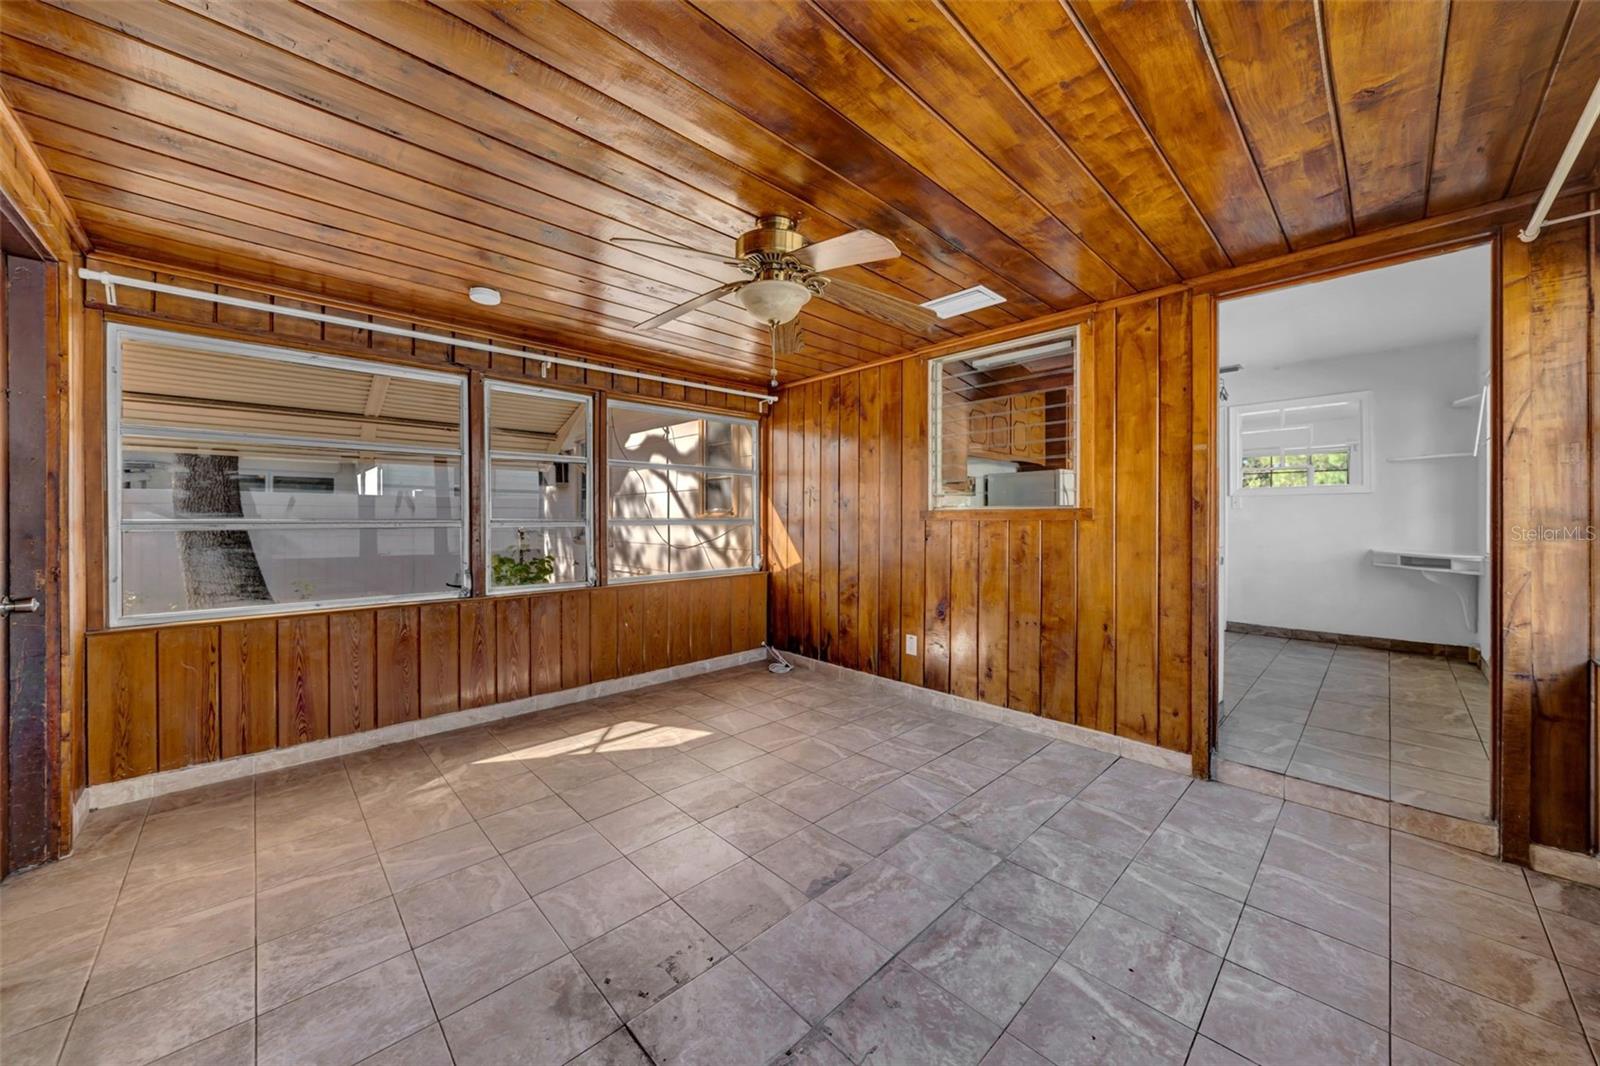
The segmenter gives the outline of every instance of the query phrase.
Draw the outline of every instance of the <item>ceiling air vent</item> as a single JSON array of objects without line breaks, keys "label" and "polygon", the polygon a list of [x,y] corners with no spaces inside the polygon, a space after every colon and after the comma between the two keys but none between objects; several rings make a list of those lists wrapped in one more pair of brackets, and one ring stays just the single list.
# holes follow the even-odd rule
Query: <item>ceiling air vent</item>
[{"label": "ceiling air vent", "polygon": [[935,312],[942,320],[1006,302],[1004,297],[985,286],[979,285],[925,302],[921,306]]}]

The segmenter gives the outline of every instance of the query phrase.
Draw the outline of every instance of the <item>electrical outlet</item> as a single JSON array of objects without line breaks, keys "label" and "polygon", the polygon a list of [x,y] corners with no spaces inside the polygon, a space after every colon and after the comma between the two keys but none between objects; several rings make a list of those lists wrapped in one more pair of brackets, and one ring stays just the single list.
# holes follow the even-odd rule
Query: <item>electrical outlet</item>
[{"label": "electrical outlet", "polygon": [[916,635],[912,634],[908,634],[905,639],[906,649],[906,654],[910,656],[918,656],[918,639]]}]

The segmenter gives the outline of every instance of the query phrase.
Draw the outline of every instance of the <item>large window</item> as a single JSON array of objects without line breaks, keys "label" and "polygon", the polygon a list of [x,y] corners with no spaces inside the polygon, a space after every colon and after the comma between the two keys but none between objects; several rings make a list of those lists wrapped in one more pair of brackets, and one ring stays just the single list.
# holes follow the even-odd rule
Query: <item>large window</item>
[{"label": "large window", "polygon": [[109,555],[110,609],[112,623],[252,613],[264,610],[462,595],[467,586],[464,428],[465,380],[451,375],[114,324],[108,329]]},{"label": "large window", "polygon": [[936,509],[1058,508],[1078,506],[1078,332],[1075,327],[947,356],[930,362],[931,506]]},{"label": "large window", "polygon": [[486,497],[487,576],[490,591],[584,585],[592,573],[592,516],[588,472],[591,402],[587,396],[501,382],[488,382],[484,388],[488,465]]},{"label": "large window", "polygon": [[758,565],[756,517],[758,424],[753,420],[614,401],[608,408],[608,483],[607,570],[612,580],[640,579],[718,571],[755,569]]},{"label": "large window", "polygon": [[1231,486],[1236,493],[1272,495],[1369,491],[1368,413],[1371,405],[1371,393],[1354,393],[1231,406],[1229,410],[1230,444],[1234,458]]}]

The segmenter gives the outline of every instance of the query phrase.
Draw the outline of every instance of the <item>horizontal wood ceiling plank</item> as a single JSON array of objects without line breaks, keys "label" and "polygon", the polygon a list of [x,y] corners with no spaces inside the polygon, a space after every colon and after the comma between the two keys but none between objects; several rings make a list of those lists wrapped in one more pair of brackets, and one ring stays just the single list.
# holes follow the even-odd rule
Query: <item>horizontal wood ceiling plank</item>
[{"label": "horizontal wood ceiling plank", "polygon": [[1103,187],[1046,123],[1026,104],[990,61],[932,0],[906,0],[892,5],[859,3],[854,0],[817,0],[818,5],[852,38],[970,144],[1014,180],[1124,278],[1139,289],[1154,288],[1178,279],[1175,271]]},{"label": "horizontal wood ceiling plank", "polygon": [[1323,0],[1322,7],[1332,89],[1340,124],[1355,227],[1359,233],[1421,218],[1426,210],[1428,181],[1450,0],[1415,0],[1405,4],[1377,3],[1366,0]]},{"label": "horizontal wood ceiling plank", "polygon": [[1104,185],[1169,260],[1187,277],[1225,268],[1230,262],[1202,215],[1064,8],[1052,3],[1001,4],[983,0],[944,0],[945,10],[973,37],[1056,133]]},{"label": "horizontal wood ceiling plank", "polygon": [[[1515,195],[1542,189],[1549,179],[1595,84],[1597,66],[1600,62],[1600,0],[1581,0],[1557,59],[1555,69],[1513,180],[1511,193]],[[1581,151],[1572,172],[1574,176],[1592,175],[1600,161],[1600,136],[1591,134]]]},{"label": "horizontal wood ceiling plank", "polygon": [[652,6],[621,0],[596,0],[577,7],[584,17],[660,62],[755,121],[781,135],[805,155],[820,160],[853,183],[872,190],[898,210],[929,220],[949,242],[1049,307],[1066,310],[1088,300],[1072,283],[1021,247],[998,228],[767,63],[726,30],[687,7],[668,16]]},{"label": "horizontal wood ceiling plank", "polygon": [[[416,3],[377,3],[360,0],[315,0],[313,6],[371,40],[375,36],[404,50],[397,56],[415,56],[530,110],[543,111],[647,165],[667,173],[694,175],[697,186],[714,189],[721,200],[746,207],[752,225],[756,216],[777,213],[803,217],[803,229],[813,242],[880,223],[881,204],[872,213],[847,220],[833,215],[815,189],[782,188],[766,174],[755,174],[732,163],[680,132],[681,120],[670,127],[643,115],[531,55],[438,8]],[[902,287],[896,294],[919,302],[950,292],[951,283],[915,258],[924,250],[906,239],[907,220],[897,215],[894,236],[903,253],[899,258],[873,266],[871,272]],[[996,325],[1015,320],[1015,313],[1003,312],[972,323]]]},{"label": "horizontal wood ceiling plank", "polygon": [[1323,45],[1314,0],[1278,0],[1268,3],[1241,3],[1236,0],[1198,0],[1198,10],[1213,54],[1292,250],[1346,237],[1353,233],[1341,148],[1325,71]]},{"label": "horizontal wood ceiling plank", "polygon": [[1099,300],[1132,291],[1130,284],[1099,254],[1033,198],[1013,177],[982,155],[888,73],[817,8],[804,0],[765,0],[757,5],[738,0],[697,0],[700,11],[744,42],[751,52],[750,66],[759,56],[965,204],[1090,297]]},{"label": "horizontal wood ceiling plank", "polygon": [[1287,250],[1283,232],[1225,92],[1211,64],[1188,6],[1162,3],[1129,5],[1110,0],[1070,0],[1069,5],[1121,86],[1236,263],[1266,257]]},{"label": "horizontal wood ceiling plank", "polygon": [[1537,114],[1575,4],[1556,0],[1502,0],[1496,3],[1460,3],[1452,4],[1428,199],[1428,213],[1437,214],[1499,199],[1508,191],[1521,150]]}]

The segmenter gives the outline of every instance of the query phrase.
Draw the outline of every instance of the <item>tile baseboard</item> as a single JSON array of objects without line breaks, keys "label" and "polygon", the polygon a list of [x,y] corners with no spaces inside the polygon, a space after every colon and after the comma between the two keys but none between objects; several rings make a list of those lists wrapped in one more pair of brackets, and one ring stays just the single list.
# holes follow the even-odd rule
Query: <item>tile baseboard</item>
[{"label": "tile baseboard", "polygon": [[1538,872],[1600,888],[1600,856],[1568,851],[1534,843],[1530,848],[1530,867]]},{"label": "tile baseboard", "polygon": [[1187,775],[1193,771],[1190,754],[1016,710],[929,689],[908,683],[825,662],[787,651],[781,651],[783,658],[798,668],[855,681],[865,688],[880,688],[908,698],[922,700],[933,706],[998,724],[1031,731],[1056,740],[1062,740]]},{"label": "tile baseboard", "polygon": [[1477,663],[1481,652],[1475,646],[1440,644],[1395,638],[1386,638],[1328,632],[1233,621],[1226,623],[1226,632],[1367,648],[1377,650],[1421,655]]},{"label": "tile baseboard", "polygon": [[77,812],[115,806],[212,784],[244,778],[287,767],[423,737],[460,730],[489,722],[618,694],[764,660],[768,654],[764,646],[746,651],[572,688],[396,724],[341,737],[333,737],[224,760],[95,785],[84,790],[75,806],[74,821],[82,821]]}]

